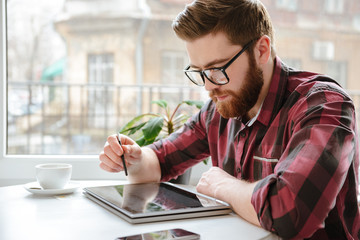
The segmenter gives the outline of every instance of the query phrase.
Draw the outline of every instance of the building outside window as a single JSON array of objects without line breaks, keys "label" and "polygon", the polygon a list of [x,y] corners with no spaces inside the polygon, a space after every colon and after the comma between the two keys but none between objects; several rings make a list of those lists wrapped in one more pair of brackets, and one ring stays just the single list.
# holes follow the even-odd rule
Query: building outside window
[{"label": "building outside window", "polygon": [[343,88],[347,88],[346,83],[348,69],[347,71],[347,64],[346,62],[336,61],[332,61],[327,63],[327,71],[326,69],[327,74],[337,81]]},{"label": "building outside window", "polygon": [[289,58],[285,58],[287,59],[281,59],[290,67],[298,70],[302,69],[302,67],[301,60],[299,59]]},{"label": "building outside window", "polygon": [[186,76],[184,75],[183,70],[184,66],[186,66],[188,59],[185,52],[164,51],[162,55],[162,83],[165,84],[186,84],[190,83],[187,80]]},{"label": "building outside window", "polygon": [[296,11],[298,7],[297,6],[297,0],[276,0],[276,6],[277,8],[286,10],[291,11]]},{"label": "building outside window", "polygon": [[88,92],[87,103],[87,107],[88,111],[87,118],[88,126],[91,127],[100,128],[106,124],[107,119],[108,115],[113,114],[113,92],[107,88],[101,86],[108,84],[113,84],[113,68],[114,60],[112,54],[90,54],[88,57],[88,81],[89,85],[93,84],[93,87],[89,87]]},{"label": "building outside window", "polygon": [[360,15],[355,15],[357,16],[354,16],[353,20],[353,24],[354,28],[358,31],[360,31]]},{"label": "building outside window", "polygon": [[324,8],[327,13],[334,14],[340,14],[344,13],[344,0],[325,0],[325,4]]}]

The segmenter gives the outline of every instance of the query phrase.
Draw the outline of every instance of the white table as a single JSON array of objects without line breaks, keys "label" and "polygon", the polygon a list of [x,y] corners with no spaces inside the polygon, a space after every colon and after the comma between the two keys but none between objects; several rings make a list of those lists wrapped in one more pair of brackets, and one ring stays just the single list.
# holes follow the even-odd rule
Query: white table
[{"label": "white table", "polygon": [[81,186],[77,191],[72,194],[60,196],[40,196],[27,192],[23,185],[19,185],[0,188],[0,239],[4,240],[37,239],[57,239],[66,240],[73,239],[96,240],[115,239],[119,236],[174,228],[182,228],[201,234],[201,239],[208,240],[259,239],[279,239],[276,236],[247,222],[235,214],[231,214],[223,216],[209,217],[170,221],[139,224],[131,224],[110,212],[86,198],[82,193],[82,187],[101,185],[110,185],[124,182],[104,181],[80,181]]}]

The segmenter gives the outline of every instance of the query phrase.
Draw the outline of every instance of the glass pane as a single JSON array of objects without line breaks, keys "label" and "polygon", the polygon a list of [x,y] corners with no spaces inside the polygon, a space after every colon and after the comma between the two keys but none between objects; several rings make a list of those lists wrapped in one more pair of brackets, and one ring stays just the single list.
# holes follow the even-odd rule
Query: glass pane
[{"label": "glass pane", "polygon": [[[179,101],[189,99],[198,100],[202,99],[202,89],[188,85],[184,87],[184,75],[182,70],[186,63],[186,54],[184,43],[175,37],[171,28],[172,19],[183,9],[185,3],[168,3],[161,1],[122,0],[7,0],[8,57],[8,103],[7,154],[99,154],[108,135],[113,134],[135,115],[153,110],[152,100],[166,98],[170,105],[176,105]],[[156,18],[144,18],[139,20],[139,16],[145,16],[150,12],[161,12],[169,9],[169,5],[173,12],[160,21]],[[161,53],[169,51],[177,54],[169,56],[169,66],[165,66]],[[167,84],[162,83],[165,73],[171,81]]]},{"label": "glass pane", "polygon": [[184,66],[186,66],[187,62],[188,61],[186,56],[187,55],[182,52],[178,52],[166,51],[162,53],[162,67],[163,65],[162,74],[162,80],[164,84],[185,84],[187,85],[186,77],[183,71]]}]

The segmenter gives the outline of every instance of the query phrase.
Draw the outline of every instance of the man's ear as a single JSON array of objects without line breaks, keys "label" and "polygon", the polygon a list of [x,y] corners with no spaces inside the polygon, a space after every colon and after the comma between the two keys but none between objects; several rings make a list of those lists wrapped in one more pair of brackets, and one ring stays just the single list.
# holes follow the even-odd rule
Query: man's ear
[{"label": "man's ear", "polygon": [[267,63],[271,55],[271,42],[270,38],[266,35],[264,35],[258,40],[255,46],[254,51],[257,63],[262,65]]}]

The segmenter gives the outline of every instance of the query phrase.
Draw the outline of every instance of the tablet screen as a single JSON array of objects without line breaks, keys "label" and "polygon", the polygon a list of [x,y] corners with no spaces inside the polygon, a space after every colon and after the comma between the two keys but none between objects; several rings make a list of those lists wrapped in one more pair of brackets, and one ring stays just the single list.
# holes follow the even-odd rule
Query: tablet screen
[{"label": "tablet screen", "polygon": [[146,183],[142,184],[130,184],[110,186],[93,187],[87,188],[84,190],[96,197],[108,203],[119,210],[121,210],[130,215],[143,214],[149,215],[150,213],[158,214],[162,212],[175,211],[183,212],[186,211],[192,212],[197,210],[199,211],[213,208],[216,209],[223,207],[229,207],[228,205],[217,200],[200,194],[196,194],[168,183]]}]

